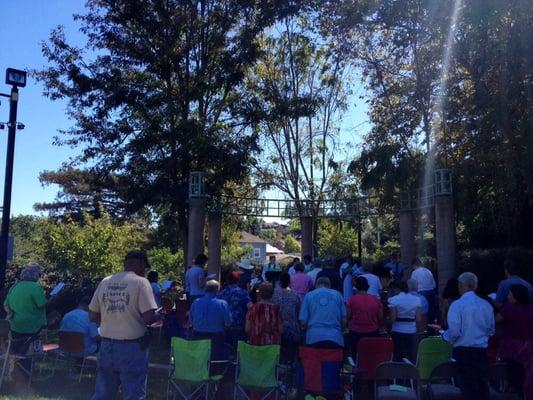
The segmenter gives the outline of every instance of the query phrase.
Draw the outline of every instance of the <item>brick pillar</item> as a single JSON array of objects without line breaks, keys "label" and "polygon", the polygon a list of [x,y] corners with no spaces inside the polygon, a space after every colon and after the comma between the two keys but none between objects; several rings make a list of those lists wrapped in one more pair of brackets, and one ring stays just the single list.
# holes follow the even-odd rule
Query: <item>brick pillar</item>
[{"label": "brick pillar", "polygon": [[193,259],[198,255],[204,252],[204,230],[206,211],[206,199],[202,197],[193,197],[189,198],[188,221],[188,236],[187,259],[187,265],[192,265]]},{"label": "brick pillar", "polygon": [[209,213],[208,220],[208,274],[215,274],[219,277],[216,279],[220,280],[221,256],[221,241],[222,219],[222,214],[217,212]]},{"label": "brick pillar", "polygon": [[412,260],[416,255],[415,236],[415,219],[414,212],[410,210],[400,210],[399,216],[400,234],[400,243],[401,261],[404,265],[409,266]]},{"label": "brick pillar", "polygon": [[308,255],[314,256],[313,251],[313,217],[309,216],[305,216],[300,218],[301,226],[301,253],[302,257]]},{"label": "brick pillar", "polygon": [[435,219],[436,241],[436,250],[438,269],[438,283],[439,291],[443,290],[448,280],[456,275],[456,242],[455,219],[453,201],[452,195],[435,196]]}]

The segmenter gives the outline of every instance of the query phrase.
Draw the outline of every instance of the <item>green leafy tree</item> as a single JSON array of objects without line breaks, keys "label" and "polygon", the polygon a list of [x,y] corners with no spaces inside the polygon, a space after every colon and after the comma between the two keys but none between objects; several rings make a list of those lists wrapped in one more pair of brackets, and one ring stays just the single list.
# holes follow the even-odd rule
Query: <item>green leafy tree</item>
[{"label": "green leafy tree", "polygon": [[347,222],[338,221],[320,220],[318,244],[319,248],[319,255],[322,257],[327,255],[331,255],[337,257],[344,257],[355,253],[357,249],[357,233],[355,229],[350,226]]},{"label": "green leafy tree", "polygon": [[184,261],[183,252],[178,250],[179,251],[173,252],[169,247],[157,247],[149,250],[148,253],[149,260],[152,270],[158,271],[161,280],[168,280],[177,281],[180,286],[183,286],[184,270]]},{"label": "green leafy tree", "polygon": [[137,225],[129,223],[116,224],[105,214],[102,218],[96,219],[85,212],[82,223],[73,222],[65,223],[49,223],[44,232],[43,239],[44,257],[47,263],[59,274],[63,277],[67,277],[79,280],[87,278],[96,279],[123,270],[123,260],[126,253],[131,250],[141,247],[145,242],[146,234]]},{"label": "green leafy tree", "polygon": [[300,243],[292,236],[291,235],[287,235],[285,239],[284,245],[285,249],[288,253],[296,253],[300,252],[301,246],[300,248]]}]

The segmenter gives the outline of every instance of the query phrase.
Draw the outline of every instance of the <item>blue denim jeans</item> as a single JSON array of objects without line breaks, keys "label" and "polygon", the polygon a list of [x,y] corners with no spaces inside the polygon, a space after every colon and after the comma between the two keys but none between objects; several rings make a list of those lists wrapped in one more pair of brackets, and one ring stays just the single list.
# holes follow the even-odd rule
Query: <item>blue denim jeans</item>
[{"label": "blue denim jeans", "polygon": [[122,389],[122,398],[125,400],[144,400],[146,397],[146,382],[148,370],[148,352],[141,350],[139,342],[135,341],[118,341],[103,339],[101,343],[100,350],[98,354],[97,365],[98,368],[95,391],[92,400],[111,400],[117,398],[117,392],[120,384]]}]

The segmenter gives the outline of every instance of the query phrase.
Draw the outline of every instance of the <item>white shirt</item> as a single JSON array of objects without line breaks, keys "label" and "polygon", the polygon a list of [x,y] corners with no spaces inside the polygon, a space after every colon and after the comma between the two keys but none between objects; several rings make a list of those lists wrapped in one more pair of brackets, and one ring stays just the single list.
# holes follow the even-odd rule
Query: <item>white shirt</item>
[{"label": "white shirt", "polygon": [[291,266],[288,271],[289,275],[291,275],[292,276],[296,274],[296,270],[295,270],[294,266]]},{"label": "white shirt", "polygon": [[489,337],[495,334],[495,326],[494,313],[491,305],[486,301],[477,296],[472,290],[465,293],[457,300],[452,303],[448,312],[447,319],[449,328],[442,334],[443,338],[455,347],[464,347],[487,348]]},{"label": "white shirt", "polygon": [[422,266],[417,268],[413,271],[411,275],[411,279],[417,280],[418,288],[418,292],[425,291],[433,290],[437,287],[433,276],[430,270]]},{"label": "white shirt", "polygon": [[342,275],[344,271],[348,268],[350,268],[350,264],[347,262],[345,262],[341,264],[339,271],[340,276],[342,279]]},{"label": "white shirt", "polygon": [[322,271],[322,268],[315,268],[306,274],[311,277],[313,281],[313,287],[316,283],[316,281],[318,273]]},{"label": "white shirt", "polygon": [[304,262],[304,272],[307,273],[311,271],[313,267],[312,263],[308,264],[305,264]]},{"label": "white shirt", "polygon": [[369,273],[366,273],[362,275],[361,276],[366,278],[369,285],[369,288],[367,292],[368,294],[378,298],[379,300],[380,298],[380,292],[382,289],[381,281],[380,281],[379,277],[373,274]]},{"label": "white shirt", "polygon": [[409,293],[401,292],[397,295],[389,298],[388,303],[390,308],[395,308],[396,312],[396,318],[402,318],[411,319],[414,321],[395,321],[392,325],[392,331],[394,332],[410,334],[416,333],[416,315],[417,309],[420,309],[422,305],[419,297]]}]

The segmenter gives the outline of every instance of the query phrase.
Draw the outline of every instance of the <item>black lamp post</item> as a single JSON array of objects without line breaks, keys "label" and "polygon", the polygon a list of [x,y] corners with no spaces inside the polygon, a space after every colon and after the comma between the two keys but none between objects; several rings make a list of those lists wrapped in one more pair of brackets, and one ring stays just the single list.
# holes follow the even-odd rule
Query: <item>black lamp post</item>
[{"label": "black lamp post", "polygon": [[27,75],[25,71],[8,68],[6,71],[6,83],[12,86],[10,95],[6,94],[0,93],[1,96],[10,98],[10,111],[8,124],[8,135],[4,195],[2,211],[2,220],[0,242],[0,290],[4,289],[7,264],[8,250],[11,201],[15,142],[15,137],[17,128],[23,129],[23,125],[17,123],[18,87],[26,87],[26,81]]}]

